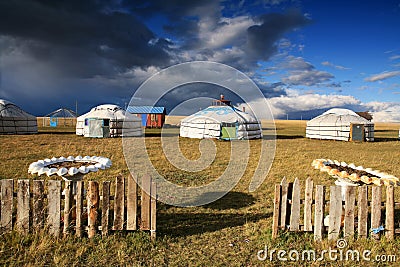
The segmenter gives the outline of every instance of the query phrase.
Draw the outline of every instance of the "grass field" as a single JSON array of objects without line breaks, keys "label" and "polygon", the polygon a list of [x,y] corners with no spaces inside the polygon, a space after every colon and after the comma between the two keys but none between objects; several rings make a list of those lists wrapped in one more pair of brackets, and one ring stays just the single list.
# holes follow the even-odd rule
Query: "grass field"
[{"label": "grass field", "polygon": [[[271,240],[271,232],[274,184],[278,183],[285,176],[291,181],[298,176],[303,186],[306,177],[312,177],[317,184],[332,185],[334,181],[325,174],[315,170],[310,165],[314,158],[330,158],[380,170],[400,176],[400,144],[397,140],[399,125],[393,124],[376,124],[376,142],[368,143],[311,140],[305,138],[305,121],[277,121],[276,155],[271,170],[260,188],[251,194],[247,189],[259,157],[259,140],[249,141],[252,149],[246,172],[236,187],[224,197],[213,203],[201,207],[181,208],[159,204],[157,222],[157,241],[151,242],[147,233],[136,232],[116,234],[106,238],[97,237],[93,239],[71,237],[59,239],[54,239],[42,233],[31,234],[26,236],[14,232],[0,235],[0,266],[7,266],[160,266],[281,266],[283,262],[267,260],[263,262],[257,259],[257,251],[265,248],[287,250],[295,249],[299,251],[314,248],[318,253],[325,249],[335,248],[335,244],[326,240],[320,243],[314,243],[312,234],[283,233],[275,240]],[[113,163],[111,168],[100,173],[92,173],[86,176],[86,180],[112,180],[120,173],[127,176],[128,172],[123,155],[120,139],[92,139],[75,136],[73,128],[64,127],[54,130],[41,128],[38,135],[12,136],[0,136],[0,179],[36,178],[27,174],[27,168],[31,162],[54,156],[98,155],[110,158]],[[213,180],[221,174],[229,161],[230,142],[214,141],[217,148],[217,156],[212,165],[204,170],[196,173],[191,173],[180,171],[170,164],[161,151],[161,142],[156,130],[146,131],[146,144],[150,158],[159,172],[168,179],[179,184],[192,185],[204,184]],[[371,256],[397,254],[397,267],[400,261],[400,240],[399,236],[393,241],[349,240],[349,249],[362,251],[367,249],[372,251]],[[360,264],[367,266],[377,266],[377,262],[333,261],[326,260],[321,262],[294,262],[284,263],[290,266],[356,266]],[[198,150],[199,140],[181,139],[180,143],[183,154],[193,160],[201,155]],[[396,263],[380,263],[380,266],[396,266]],[[172,128],[168,131],[176,134],[179,128]],[[395,201],[400,202],[398,189]],[[400,221],[397,216],[396,227],[400,226]]]}]

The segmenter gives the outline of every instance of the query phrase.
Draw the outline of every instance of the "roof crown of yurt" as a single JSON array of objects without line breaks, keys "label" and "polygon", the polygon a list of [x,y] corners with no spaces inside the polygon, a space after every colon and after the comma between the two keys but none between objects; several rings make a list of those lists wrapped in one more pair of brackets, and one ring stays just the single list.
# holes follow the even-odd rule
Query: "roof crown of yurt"
[{"label": "roof crown of yurt", "polygon": [[96,137],[100,138],[105,137],[120,137],[141,136],[142,132],[141,119],[127,112],[122,108],[116,105],[110,104],[103,104],[93,108],[87,113],[82,115],[77,118],[76,131],[76,135],[82,135],[86,137]]},{"label": "roof crown of yurt", "polygon": [[34,116],[26,112],[19,107],[13,103],[6,100],[0,99],[0,134],[33,134],[38,132],[37,123],[37,118]]},{"label": "roof crown of yurt", "polygon": [[76,126],[76,122],[77,116],[76,112],[70,109],[64,108],[60,108],[48,114],[43,117],[43,127],[52,127],[65,126],[69,126],[73,127]]},{"label": "roof crown of yurt", "polygon": [[203,139],[204,138],[212,138],[224,140],[249,139],[256,139],[262,137],[262,130],[260,122],[253,115],[240,110],[232,106],[231,101],[225,99],[224,95],[221,95],[219,99],[212,101],[212,105],[189,116],[181,120],[180,127],[180,136],[183,137]]},{"label": "roof crown of yurt", "polygon": [[327,139],[347,141],[374,141],[374,123],[359,115],[355,112],[351,110],[342,108],[333,108],[312,119],[307,122],[306,133],[306,138],[317,139]]}]

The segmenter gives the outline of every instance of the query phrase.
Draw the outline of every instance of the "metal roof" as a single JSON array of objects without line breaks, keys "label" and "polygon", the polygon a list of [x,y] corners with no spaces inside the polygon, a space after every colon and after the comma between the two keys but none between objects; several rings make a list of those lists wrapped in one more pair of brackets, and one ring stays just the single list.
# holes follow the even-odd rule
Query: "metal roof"
[{"label": "metal roof", "polygon": [[69,109],[64,108],[60,108],[60,109],[54,111],[44,116],[45,117],[51,117],[68,118],[75,118],[77,117],[75,112]]},{"label": "metal roof", "polygon": [[127,110],[129,113],[138,114],[161,114],[165,112],[165,107],[161,107],[145,106],[129,106],[128,105]]}]

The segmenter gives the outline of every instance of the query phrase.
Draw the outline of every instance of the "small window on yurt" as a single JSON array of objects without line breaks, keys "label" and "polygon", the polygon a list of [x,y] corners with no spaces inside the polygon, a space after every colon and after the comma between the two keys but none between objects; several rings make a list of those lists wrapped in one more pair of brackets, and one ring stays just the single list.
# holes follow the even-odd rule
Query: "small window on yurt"
[{"label": "small window on yurt", "polygon": [[108,127],[109,127],[110,123],[110,120],[108,119],[104,119],[103,122],[103,126]]}]

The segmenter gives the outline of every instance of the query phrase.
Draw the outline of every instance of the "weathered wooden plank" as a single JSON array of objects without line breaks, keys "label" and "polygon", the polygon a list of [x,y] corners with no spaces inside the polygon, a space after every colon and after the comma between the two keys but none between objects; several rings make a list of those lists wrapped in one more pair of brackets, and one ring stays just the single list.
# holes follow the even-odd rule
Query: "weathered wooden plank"
[{"label": "weathered wooden plank", "polygon": [[30,228],[29,220],[30,208],[30,197],[29,180],[25,179],[23,180],[18,180],[17,182],[18,186],[17,197],[17,208],[16,225],[16,229],[21,232],[28,233]]},{"label": "weathered wooden plank", "polygon": [[44,223],[44,180],[33,180],[32,187],[32,228],[36,231],[43,229]]},{"label": "weathered wooden plank", "polygon": [[286,221],[287,214],[288,200],[288,184],[286,178],[287,177],[284,177],[281,182],[281,199],[280,204],[281,202],[280,215],[280,227],[281,229],[285,229],[287,224]]},{"label": "weathered wooden plank", "polygon": [[394,187],[391,185],[386,187],[386,210],[385,227],[386,233],[385,231],[386,238],[390,240],[394,239],[395,224],[394,217]]},{"label": "weathered wooden plank", "polygon": [[341,186],[332,186],[330,187],[329,214],[329,219],[328,236],[328,240],[336,240],[339,236],[341,224],[342,216],[342,205]]},{"label": "weathered wooden plank", "polygon": [[83,204],[84,198],[84,182],[82,181],[77,181],[76,188],[76,197],[75,195],[76,201],[76,216],[75,229],[75,233],[77,237],[82,237],[83,231],[82,232],[83,226],[83,221],[82,223],[83,216],[83,212],[84,202]]},{"label": "weathered wooden plank", "polygon": [[313,231],[312,220],[312,211],[313,191],[313,181],[310,177],[306,179],[305,195],[304,208],[304,231]]},{"label": "weathered wooden plank", "polygon": [[151,179],[150,175],[146,174],[142,177],[142,181],[141,202],[141,230],[150,230],[150,195],[149,195],[151,188]]},{"label": "weathered wooden plank", "polygon": [[292,198],[291,212],[290,221],[290,231],[299,231],[300,229],[299,225],[300,223],[300,194],[301,190],[300,183],[298,178],[295,178],[293,185]]},{"label": "weathered wooden plank", "polygon": [[322,185],[318,185],[316,186],[315,195],[315,202],[314,227],[314,240],[319,241],[321,241],[324,230],[324,223],[323,225],[324,215],[325,195],[325,187]]},{"label": "weathered wooden plank", "polygon": [[345,200],[345,204],[344,225],[344,237],[350,237],[354,235],[354,229],[355,209],[355,187],[353,186],[348,186],[346,187]]},{"label": "weathered wooden plank", "polygon": [[102,221],[101,223],[102,227],[101,232],[102,230],[102,236],[107,236],[109,233],[109,221],[110,201],[110,181],[104,181],[102,187]]},{"label": "weathered wooden plank", "polygon": [[137,198],[137,184],[133,176],[130,174],[127,179],[128,179],[127,184],[127,221],[126,230],[137,230],[137,207],[138,203]]},{"label": "weathered wooden plank", "polygon": [[1,216],[0,225],[2,230],[5,231],[11,231],[13,226],[12,224],[13,208],[13,198],[14,184],[12,179],[3,179],[5,180],[0,180],[1,184]]},{"label": "weathered wooden plank", "polygon": [[357,202],[358,208],[358,238],[366,238],[368,235],[368,187],[365,185],[358,187],[358,204]]},{"label": "weathered wooden plank", "polygon": [[[377,229],[380,227],[381,223],[381,207],[382,191],[380,186],[373,186],[372,189],[371,213],[371,230]],[[376,233],[376,234],[372,232],[371,237],[375,239],[379,239],[380,237],[380,233]]]},{"label": "weathered wooden plank", "polygon": [[116,177],[116,187],[115,191],[114,208],[114,215],[113,230],[123,230],[124,218],[124,205],[125,191],[125,187],[124,176],[120,175]]},{"label": "weathered wooden plank", "polygon": [[156,226],[157,222],[156,219],[157,211],[156,213],[157,207],[156,208],[157,200],[157,189],[156,184],[154,181],[151,185],[151,228],[150,226],[151,238],[154,240],[156,237]]},{"label": "weathered wooden plank", "polygon": [[55,237],[59,237],[60,235],[60,228],[61,206],[61,181],[53,180],[49,180],[48,183],[48,218],[47,222],[49,229],[49,233],[55,236]]},{"label": "weathered wooden plank", "polygon": [[272,227],[272,238],[276,238],[278,234],[279,220],[280,212],[280,208],[281,190],[281,185],[277,184],[275,185],[274,202],[273,218]]},{"label": "weathered wooden plank", "polygon": [[66,236],[69,234],[71,221],[71,217],[72,197],[73,199],[72,190],[72,181],[65,181],[64,196],[64,206],[63,223],[64,221],[63,230],[63,235]]},{"label": "weathered wooden plank", "polygon": [[88,226],[89,228],[88,233],[88,237],[91,238],[95,236],[96,234],[98,224],[97,221],[98,217],[99,199],[99,187],[98,182],[94,181],[89,181],[88,188],[87,201],[88,209]]}]

